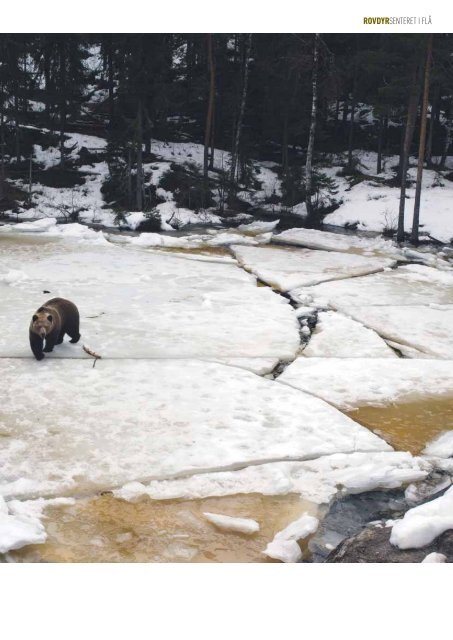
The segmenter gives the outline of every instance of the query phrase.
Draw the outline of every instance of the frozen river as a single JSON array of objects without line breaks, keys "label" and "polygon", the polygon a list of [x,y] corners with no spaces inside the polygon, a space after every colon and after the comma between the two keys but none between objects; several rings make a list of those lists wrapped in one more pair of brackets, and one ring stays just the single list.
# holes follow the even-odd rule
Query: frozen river
[{"label": "frozen river", "polygon": [[[11,560],[96,561],[259,561],[276,534],[272,553],[276,559],[300,559],[310,532],[303,515],[321,517],[330,501],[340,493],[400,486],[425,478],[444,456],[423,454],[427,442],[452,428],[453,342],[450,335],[453,313],[453,276],[448,261],[430,255],[412,265],[391,243],[340,239],[336,250],[330,233],[304,239],[285,237],[291,246],[269,244],[270,233],[213,232],[170,241],[147,234],[108,241],[104,235],[78,225],[33,227],[0,227],[0,370],[2,381],[0,416],[0,549]],[[82,340],[74,346],[67,341],[41,362],[35,361],[28,345],[28,324],[35,309],[56,295],[75,301],[80,311]],[[207,512],[234,518],[226,528],[209,520]],[[237,518],[258,522],[259,532],[251,533]],[[102,356],[95,366],[82,347],[86,345]],[[278,533],[302,518],[301,525],[279,537]]]}]

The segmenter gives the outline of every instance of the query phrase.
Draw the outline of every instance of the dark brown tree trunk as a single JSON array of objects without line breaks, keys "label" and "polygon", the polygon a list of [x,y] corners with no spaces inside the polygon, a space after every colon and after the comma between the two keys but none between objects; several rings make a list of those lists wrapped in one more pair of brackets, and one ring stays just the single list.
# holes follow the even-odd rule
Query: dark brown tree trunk
[{"label": "dark brown tree trunk", "polygon": [[109,114],[109,118],[111,124],[114,117],[114,79],[113,56],[113,37],[111,34],[108,41],[107,61],[108,67],[108,94]]},{"label": "dark brown tree trunk", "polygon": [[450,113],[447,118],[447,121],[445,127],[445,135],[443,149],[442,154],[439,165],[439,168],[443,169],[445,167],[452,136],[452,125],[451,118],[452,114],[451,112],[453,104],[451,100],[450,107]]},{"label": "dark brown tree trunk", "polygon": [[252,41],[252,34],[247,34],[245,37],[245,44],[243,70],[243,79],[241,97],[238,116],[234,136],[231,156],[230,177],[230,183],[232,184],[235,180],[240,144],[247,94],[250,57]]},{"label": "dark brown tree trunk", "polygon": [[288,121],[289,117],[288,112],[288,108],[285,108],[284,118],[283,123],[282,150],[282,164],[283,174],[287,176],[289,166],[288,145]]},{"label": "dark brown tree trunk", "polygon": [[315,137],[318,95],[318,70],[319,48],[319,34],[315,34],[314,40],[313,51],[312,89],[312,99],[309,138],[307,149],[307,153],[305,171],[305,200],[308,220],[313,220],[313,214],[314,214],[311,197],[312,185],[312,168]]},{"label": "dark brown tree trunk", "polygon": [[440,87],[441,86],[437,85],[431,104],[431,108],[429,124],[428,137],[426,147],[425,159],[428,167],[433,166],[432,156],[433,136],[437,118],[436,119],[436,114],[438,110],[438,103],[440,99]]},{"label": "dark brown tree trunk", "polygon": [[21,158],[20,149],[20,138],[19,115],[19,99],[16,91],[14,99],[15,121],[15,149],[16,163],[20,163]]},{"label": "dark brown tree trunk", "polygon": [[209,78],[209,89],[208,106],[206,119],[204,143],[203,181],[204,201],[203,205],[206,206],[207,196],[209,189],[209,179],[208,175],[209,167],[209,148],[212,138],[212,131],[215,96],[215,70],[213,50],[213,41],[212,34],[207,34],[207,46]]},{"label": "dark brown tree trunk", "polygon": [[65,164],[65,148],[64,144],[67,114],[66,93],[67,90],[66,85],[66,64],[65,45],[62,41],[60,44],[60,87],[59,89],[61,93],[60,104],[60,166],[63,168]]},{"label": "dark brown tree trunk", "polygon": [[[0,203],[5,196],[5,146],[4,123],[4,116],[2,110],[1,114],[0,131],[0,185]],[[2,95],[3,93],[3,86],[2,88]]]},{"label": "dark brown tree trunk", "polygon": [[384,123],[384,119],[383,115],[380,115],[379,122],[378,139],[377,162],[377,174],[380,174],[382,171],[382,151],[383,145]]},{"label": "dark brown tree trunk", "polygon": [[28,197],[29,203],[31,203],[32,197],[32,183],[33,185],[32,178],[32,168],[33,152],[30,153],[29,164],[29,174]]},{"label": "dark brown tree trunk", "polygon": [[425,154],[426,132],[427,126],[427,116],[429,96],[430,76],[432,58],[433,34],[428,34],[424,80],[423,99],[421,115],[420,135],[417,174],[412,231],[411,236],[411,240],[414,244],[418,244],[419,238],[419,225],[420,205],[422,182]]},{"label": "dark brown tree trunk", "polygon": [[349,110],[349,95],[348,95],[344,97],[342,116],[342,121],[345,129],[347,123],[347,119]]},{"label": "dark brown tree trunk", "polygon": [[51,81],[50,58],[49,51],[46,45],[44,52],[44,69],[45,91],[45,113],[46,119],[50,124],[51,114],[51,107],[52,103],[51,96]]},{"label": "dark brown tree trunk", "polygon": [[128,202],[128,206],[131,207],[132,205],[132,150],[130,146],[128,148],[127,177],[127,184]]},{"label": "dark brown tree trunk", "polygon": [[421,73],[423,68],[419,60],[414,65],[412,85],[409,100],[406,126],[405,131],[403,151],[400,162],[401,178],[400,197],[398,221],[397,236],[397,241],[400,242],[404,241],[404,220],[407,178],[407,172],[409,161],[410,149],[414,131],[420,94]]},{"label": "dark brown tree trunk", "polygon": [[215,152],[215,116],[216,112],[215,103],[214,106],[213,114],[212,118],[211,135],[210,145],[209,166],[209,170],[213,170],[214,168]]},{"label": "dark brown tree trunk", "polygon": [[142,101],[139,99],[137,109],[136,136],[136,205],[137,211],[143,211],[143,108]]}]

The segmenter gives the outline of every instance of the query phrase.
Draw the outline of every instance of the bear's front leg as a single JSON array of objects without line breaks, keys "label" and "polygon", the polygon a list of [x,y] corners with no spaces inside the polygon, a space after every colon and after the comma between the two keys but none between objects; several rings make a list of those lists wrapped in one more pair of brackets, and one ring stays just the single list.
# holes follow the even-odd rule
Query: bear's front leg
[{"label": "bear's front leg", "polygon": [[43,348],[43,352],[48,353],[52,352],[54,347],[56,343],[56,338],[52,336],[53,337],[48,336],[47,338],[46,336],[46,345],[44,349]]},{"label": "bear's front leg", "polygon": [[42,338],[31,332],[29,336],[31,349],[35,357],[38,361],[43,359],[45,357],[43,351],[43,342]]}]

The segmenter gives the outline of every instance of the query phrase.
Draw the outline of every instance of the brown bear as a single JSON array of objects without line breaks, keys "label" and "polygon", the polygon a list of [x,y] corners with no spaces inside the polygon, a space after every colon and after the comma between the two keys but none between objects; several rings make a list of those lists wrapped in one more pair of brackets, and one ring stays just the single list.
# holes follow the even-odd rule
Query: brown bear
[{"label": "brown bear", "polygon": [[[80,338],[79,327],[79,312],[76,306],[71,301],[60,298],[53,298],[40,307],[33,316],[30,324],[29,333],[30,344],[33,354],[37,360],[41,360],[45,357],[43,352],[51,352],[56,344],[62,344],[65,333],[71,337],[70,343],[77,343]],[[46,343],[43,350],[44,338]]]}]

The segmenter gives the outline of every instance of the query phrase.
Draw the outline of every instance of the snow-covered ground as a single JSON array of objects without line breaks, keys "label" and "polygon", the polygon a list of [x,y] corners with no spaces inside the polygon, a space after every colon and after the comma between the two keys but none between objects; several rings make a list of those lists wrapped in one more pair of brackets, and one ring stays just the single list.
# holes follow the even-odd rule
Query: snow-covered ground
[{"label": "snow-covered ground", "polygon": [[[348,181],[337,174],[341,167],[324,168],[323,172],[334,178],[338,185],[338,196],[343,202],[337,210],[325,217],[325,223],[340,226],[357,224],[359,229],[364,230],[381,232],[386,229],[396,229],[399,209],[399,189],[382,184],[376,180],[376,154],[357,150],[353,153],[361,164],[360,169],[363,173],[369,175],[371,179],[362,181],[351,188]],[[453,238],[453,217],[451,213],[451,201],[453,193],[453,182],[445,177],[451,169],[439,175],[436,171],[425,169],[423,175],[423,186],[421,196],[420,219],[420,231],[442,242],[449,243]],[[415,183],[406,190],[405,230],[410,233],[412,226],[413,211],[415,192]],[[385,158],[384,171],[379,178],[391,178],[391,168],[398,163],[398,156]],[[408,172],[409,179],[415,181],[417,166],[412,166]],[[416,165],[414,157],[410,163]]]}]

